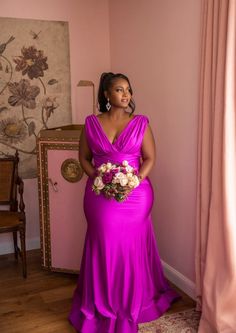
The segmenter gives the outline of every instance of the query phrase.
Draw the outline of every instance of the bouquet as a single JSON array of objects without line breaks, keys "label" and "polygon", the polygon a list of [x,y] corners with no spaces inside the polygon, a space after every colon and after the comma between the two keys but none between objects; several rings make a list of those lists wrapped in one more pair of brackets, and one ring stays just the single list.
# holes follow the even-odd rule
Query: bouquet
[{"label": "bouquet", "polygon": [[98,167],[96,171],[97,175],[94,181],[92,188],[94,192],[98,195],[102,193],[105,197],[109,199],[113,198],[117,201],[120,202],[124,201],[132,190],[139,185],[140,181],[137,175],[137,169],[129,165],[128,161],[124,160],[121,164],[104,163]]}]

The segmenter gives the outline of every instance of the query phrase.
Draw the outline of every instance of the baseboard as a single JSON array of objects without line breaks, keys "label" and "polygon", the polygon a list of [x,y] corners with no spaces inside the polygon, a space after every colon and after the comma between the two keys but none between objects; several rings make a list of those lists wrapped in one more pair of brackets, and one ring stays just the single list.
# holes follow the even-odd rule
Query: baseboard
[{"label": "baseboard", "polygon": [[175,285],[190,297],[194,300],[196,300],[195,291],[195,283],[182,274],[172,267],[162,260],[161,260],[164,272],[165,275],[167,279]]},{"label": "baseboard", "polygon": [[[0,243],[0,255],[12,253],[14,252],[13,241],[10,239],[11,240]],[[40,238],[38,237],[34,238],[28,239],[26,241],[26,249],[29,250],[36,249],[40,248]]]}]

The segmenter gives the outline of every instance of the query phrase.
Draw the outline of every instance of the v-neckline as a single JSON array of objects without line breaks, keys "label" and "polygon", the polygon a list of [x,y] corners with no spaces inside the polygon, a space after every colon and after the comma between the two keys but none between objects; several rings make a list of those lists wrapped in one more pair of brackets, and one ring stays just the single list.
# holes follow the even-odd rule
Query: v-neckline
[{"label": "v-neckline", "polygon": [[93,115],[96,119],[97,122],[99,126],[101,131],[108,142],[113,146],[115,145],[120,138],[130,125],[137,116],[136,114],[127,124],[122,130],[114,142],[113,144],[110,140],[109,140],[107,135],[104,130],[97,116],[93,114]]}]

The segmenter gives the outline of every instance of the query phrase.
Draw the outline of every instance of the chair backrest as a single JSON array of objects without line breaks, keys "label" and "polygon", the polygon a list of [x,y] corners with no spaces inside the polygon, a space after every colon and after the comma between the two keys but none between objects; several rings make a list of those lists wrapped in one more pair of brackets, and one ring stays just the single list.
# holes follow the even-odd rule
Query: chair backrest
[{"label": "chair backrest", "polygon": [[17,210],[17,188],[18,168],[18,164],[19,160],[18,153],[17,150],[15,156],[7,156],[9,157],[0,158],[0,205],[10,205],[10,210]]}]

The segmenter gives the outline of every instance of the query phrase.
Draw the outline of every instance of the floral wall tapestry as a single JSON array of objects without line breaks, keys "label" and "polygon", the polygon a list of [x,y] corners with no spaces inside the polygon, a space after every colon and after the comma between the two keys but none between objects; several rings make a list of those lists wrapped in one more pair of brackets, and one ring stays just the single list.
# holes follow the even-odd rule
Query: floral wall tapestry
[{"label": "floral wall tapestry", "polygon": [[16,150],[19,152],[20,162],[19,168],[20,174],[23,178],[33,178],[37,176],[36,147],[36,141],[39,134],[40,130],[64,125],[71,124],[70,70],[69,57],[69,42],[68,23],[66,22],[5,18],[0,18],[0,135],[0,158],[9,155],[14,155]]}]

